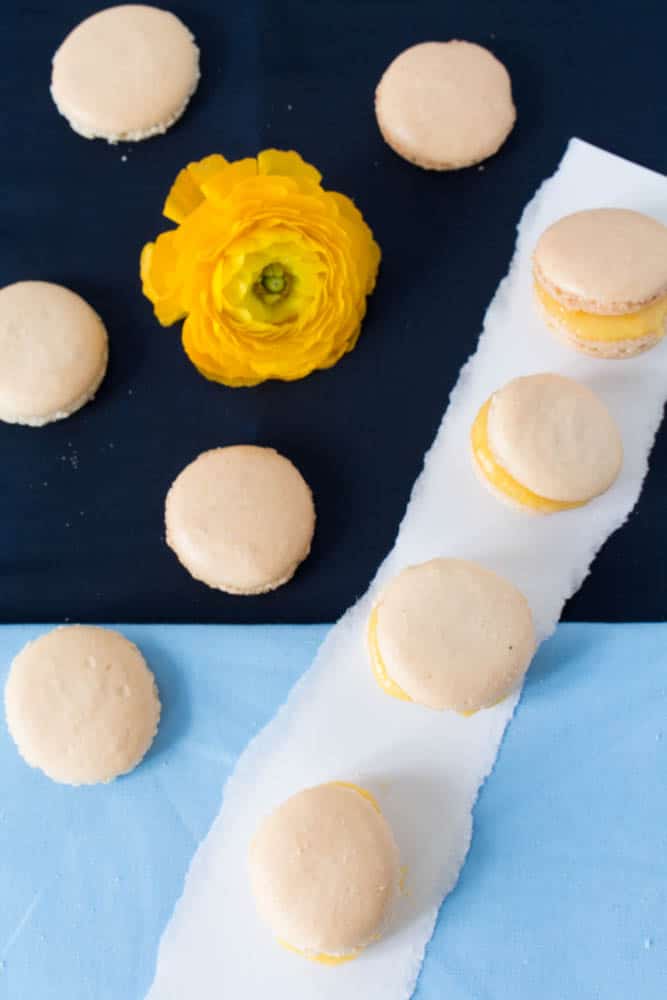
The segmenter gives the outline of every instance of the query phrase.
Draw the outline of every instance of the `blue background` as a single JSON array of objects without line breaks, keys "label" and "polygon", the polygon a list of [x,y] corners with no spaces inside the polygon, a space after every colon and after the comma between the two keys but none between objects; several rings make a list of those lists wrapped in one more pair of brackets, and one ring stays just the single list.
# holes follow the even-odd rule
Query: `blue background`
[{"label": "blue background", "polygon": [[[667,625],[568,625],[544,644],[530,670],[519,709],[475,809],[473,844],[458,885],[442,909],[415,996],[420,1000],[664,1000],[667,963]],[[190,858],[219,808],[221,787],[248,740],[270,719],[312,657],[327,628],[321,626],[239,628],[129,626],[123,629],[143,650],[156,674],[165,709],[157,739],[146,761],[132,774],[107,787],[73,789],[54,784],[21,762],[3,725],[0,729],[0,885],[0,998],[9,1000],[141,1000],[152,978],[158,940],[180,892]],[[14,654],[37,629],[10,626],[0,631],[0,684]]]},{"label": "blue background", "polygon": [[[110,372],[95,402],[67,421],[39,430],[0,425],[0,621],[282,622],[332,622],[364,591],[389,547],[461,366],[475,347],[485,310],[510,261],[520,212],[543,179],[553,173],[572,135],[667,173],[665,66],[667,7],[663,0],[538,0],[238,0],[184,0],[168,4],[195,33],[201,49],[202,83],[183,119],[164,136],[128,147],[83,140],[59,117],[49,95],[50,57],[68,32],[102,0],[5,0],[0,6],[0,285],[29,277],[63,282],[89,299],[108,325],[111,342]],[[140,246],[170,225],[159,214],[167,190],[182,165],[216,150],[237,159],[272,145],[296,149],[322,169],[326,185],[355,197],[385,253],[378,283],[357,349],[333,369],[294,384],[272,383],[249,390],[230,390],[207,382],[196,373],[181,351],[178,328],[160,329],[138,284]],[[164,495],[177,472],[205,448],[239,442],[273,445],[295,460],[314,489],[319,519],[312,555],[289,586],[256,599],[225,596],[191,580],[166,548],[162,535]],[[410,43],[454,37],[489,45],[511,73],[518,112],[517,126],[499,155],[477,168],[437,176],[402,161],[383,143],[373,116],[373,90],[390,60]],[[565,612],[577,620],[662,620],[665,616],[667,562],[654,554],[667,551],[667,430],[661,430],[638,510],[601,553],[595,570]]]}]

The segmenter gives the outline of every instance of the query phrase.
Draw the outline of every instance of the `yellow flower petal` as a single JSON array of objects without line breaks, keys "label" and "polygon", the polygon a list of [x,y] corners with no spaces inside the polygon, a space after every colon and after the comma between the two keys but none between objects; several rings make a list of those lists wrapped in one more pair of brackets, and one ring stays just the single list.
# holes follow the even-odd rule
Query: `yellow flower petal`
[{"label": "yellow flower petal", "polygon": [[163,208],[163,215],[170,220],[179,224],[199,206],[204,199],[202,192],[202,185],[222,170],[228,162],[220,154],[212,154],[199,161],[191,163],[179,173],[169,193]]},{"label": "yellow flower petal", "polygon": [[274,149],[269,149],[259,153],[257,157],[258,173],[262,175],[269,175],[293,177],[298,180],[302,179],[319,186],[322,179],[320,172],[313,166],[305,162],[296,151],[282,151]]},{"label": "yellow flower petal", "polygon": [[153,302],[155,314],[161,324],[165,326],[171,325],[187,314],[182,299],[182,286],[178,266],[177,231],[160,235],[155,243],[149,243],[142,250],[140,261],[140,272],[144,294]]},{"label": "yellow flower petal", "polygon": [[230,196],[236,186],[246,180],[257,176],[257,164],[255,158],[246,158],[229,164],[222,170],[207,179],[202,185],[202,190],[205,196],[218,203],[222,202]]}]

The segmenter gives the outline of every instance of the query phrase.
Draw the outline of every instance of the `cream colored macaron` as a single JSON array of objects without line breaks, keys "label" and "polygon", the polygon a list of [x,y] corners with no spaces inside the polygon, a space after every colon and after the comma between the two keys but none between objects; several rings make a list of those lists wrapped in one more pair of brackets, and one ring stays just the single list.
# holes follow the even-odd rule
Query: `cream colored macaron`
[{"label": "cream colored macaron", "polygon": [[557,221],[542,234],[534,250],[533,267],[536,297],[548,324],[578,350],[589,355],[610,359],[629,358],[652,347],[667,333],[667,227],[651,217],[631,210],[616,208],[601,208],[574,213]]},{"label": "cream colored macaron", "polygon": [[178,475],[167,495],[165,511],[167,542],[183,565],[195,579],[232,594],[249,595],[265,593],[286,583],[309,553],[315,525],[315,511],[311,491],[296,467],[286,458],[273,449],[248,445],[240,445],[205,451]]},{"label": "cream colored macaron", "polygon": [[399,891],[399,851],[392,832],[372,795],[358,786],[342,782],[333,782],[303,790],[289,798],[262,822],[250,846],[249,863],[251,886],[259,914],[284,946],[312,960],[327,964],[337,964],[353,958],[382,934],[390,920],[393,906]]},{"label": "cream colored macaron", "polygon": [[88,626],[69,626],[57,628],[28,643],[13,661],[5,689],[5,709],[8,728],[20,754],[29,765],[39,769],[56,782],[72,785],[81,785],[108,782],[136,767],[148,750],[156,734],[160,713],[160,701],[153,676],[136,646],[119,633],[110,629]]},{"label": "cream colored macaron", "polygon": [[484,484],[503,500],[535,513],[548,514],[579,507],[606,491],[616,479],[622,464],[623,450],[619,430],[607,408],[592,390],[572,379],[553,374],[539,374],[516,378],[494,393],[479,411],[471,429],[471,443],[474,462]]},{"label": "cream colored macaron", "polygon": [[106,372],[108,356],[108,341],[105,328],[99,316],[80,296],[62,286],[40,281],[24,281],[0,288],[0,421],[38,426],[70,416],[94,396]]},{"label": "cream colored macaron", "polygon": [[464,716],[496,704],[512,692],[522,680],[532,658],[536,643],[531,612],[525,597],[507,580],[474,562],[458,559],[438,558],[406,569],[393,578],[382,592],[370,616],[367,635],[369,653],[376,680],[388,695],[438,710],[452,709]]},{"label": "cream colored macaron", "polygon": [[64,40],[53,58],[51,93],[56,106],[75,132],[87,138],[103,138],[110,142],[142,140],[165,131],[180,118],[197,86],[199,78],[199,52],[191,33],[173,13],[150,6],[142,5],[121,5],[102,10],[81,22]]},{"label": "cream colored macaron", "polygon": [[514,127],[516,111],[512,98],[510,77],[502,63],[488,50],[474,43],[454,40],[447,42],[427,42],[416,45],[400,53],[385,71],[376,90],[375,107],[378,124],[385,141],[400,156],[423,168],[439,170],[453,170],[476,164],[496,153]]}]

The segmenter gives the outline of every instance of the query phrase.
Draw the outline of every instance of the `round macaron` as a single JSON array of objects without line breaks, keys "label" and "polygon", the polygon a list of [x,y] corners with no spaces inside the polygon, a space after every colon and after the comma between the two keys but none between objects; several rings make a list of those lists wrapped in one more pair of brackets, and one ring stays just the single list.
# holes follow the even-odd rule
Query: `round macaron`
[{"label": "round macaron", "polygon": [[97,313],[78,295],[62,286],[40,281],[24,281],[0,288],[0,421],[38,426],[70,416],[94,396],[105,374],[108,360],[108,340],[105,328]]},{"label": "round macaron", "polygon": [[392,832],[372,794],[357,786],[342,782],[333,782],[303,790],[289,798],[262,822],[251,844],[249,855],[250,882],[259,914],[282,944],[312,960],[335,965],[351,959],[382,934],[388,924],[399,889],[399,852]]},{"label": "round macaron", "polygon": [[450,709],[466,716],[493,706],[510,694],[520,683],[531,661],[536,643],[531,612],[525,597],[507,580],[474,562],[458,559],[438,558],[406,569],[393,578],[382,592],[370,616],[367,635],[371,664],[377,681],[388,695],[438,710]]},{"label": "round macaron", "polygon": [[533,271],[536,297],[548,324],[578,350],[586,354],[607,359],[625,359],[653,347],[667,332],[667,227],[651,217],[631,210],[616,208],[602,208],[577,212],[561,219],[548,228],[539,239],[533,255]]},{"label": "round macaron", "polygon": [[122,5],[103,10],[85,19],[66,37],[53,58],[51,93],[56,106],[75,132],[87,138],[103,138],[110,142],[142,140],[165,131],[180,118],[197,86],[199,78],[199,52],[191,33],[179,19],[170,12],[146,5]]},{"label": "round macaron", "polygon": [[479,411],[471,429],[471,443],[474,462],[484,484],[503,500],[534,513],[547,514],[578,507],[606,491],[616,479],[622,465],[623,449],[619,430],[607,408],[593,391],[573,379],[553,374],[537,374],[514,379],[493,394]]},{"label": "round macaron", "polygon": [[454,40],[446,42],[425,42],[407,49],[397,56],[384,73],[376,90],[375,108],[378,125],[385,140],[392,149],[406,160],[426,169],[453,170],[479,163],[497,152],[513,128],[516,118],[509,74],[501,62],[488,50],[474,43]]},{"label": "round macaron", "polygon": [[5,709],[8,728],[20,754],[29,765],[39,769],[56,782],[72,785],[81,785],[108,782],[130,771],[141,761],[154,739],[160,715],[160,703],[154,679],[137,647],[118,632],[105,628],[86,626],[69,626],[57,628],[28,643],[13,661],[5,689]]},{"label": "round macaron", "polygon": [[290,461],[273,449],[247,445],[213,449],[203,453],[178,475],[167,495],[165,511],[167,543],[193,577],[209,586],[232,594],[251,595],[268,592],[286,583],[309,553],[315,525],[315,511],[311,491],[300,473]]}]

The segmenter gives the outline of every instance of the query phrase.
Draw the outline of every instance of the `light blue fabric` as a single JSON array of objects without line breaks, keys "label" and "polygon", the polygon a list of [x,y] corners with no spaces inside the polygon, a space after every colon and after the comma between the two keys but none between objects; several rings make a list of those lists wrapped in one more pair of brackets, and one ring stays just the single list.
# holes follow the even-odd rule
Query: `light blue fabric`
[{"label": "light blue fabric", "polygon": [[[564,625],[539,652],[495,769],[477,801],[473,846],[459,882],[441,914],[414,998],[420,1000],[665,1000],[667,988],[667,625]],[[122,630],[140,645],[156,674],[164,705],[163,721],[153,750],[137,772],[107,787],[71,789],[54,784],[21,763],[4,726],[0,727],[0,996],[4,1000],[142,1000],[151,979],[159,937],[180,891],[191,854],[219,808],[221,786],[246,742],[268,721],[314,653],[327,628],[306,626],[246,627],[130,626]],[[41,629],[30,627],[0,628],[0,683],[15,652]]]}]

